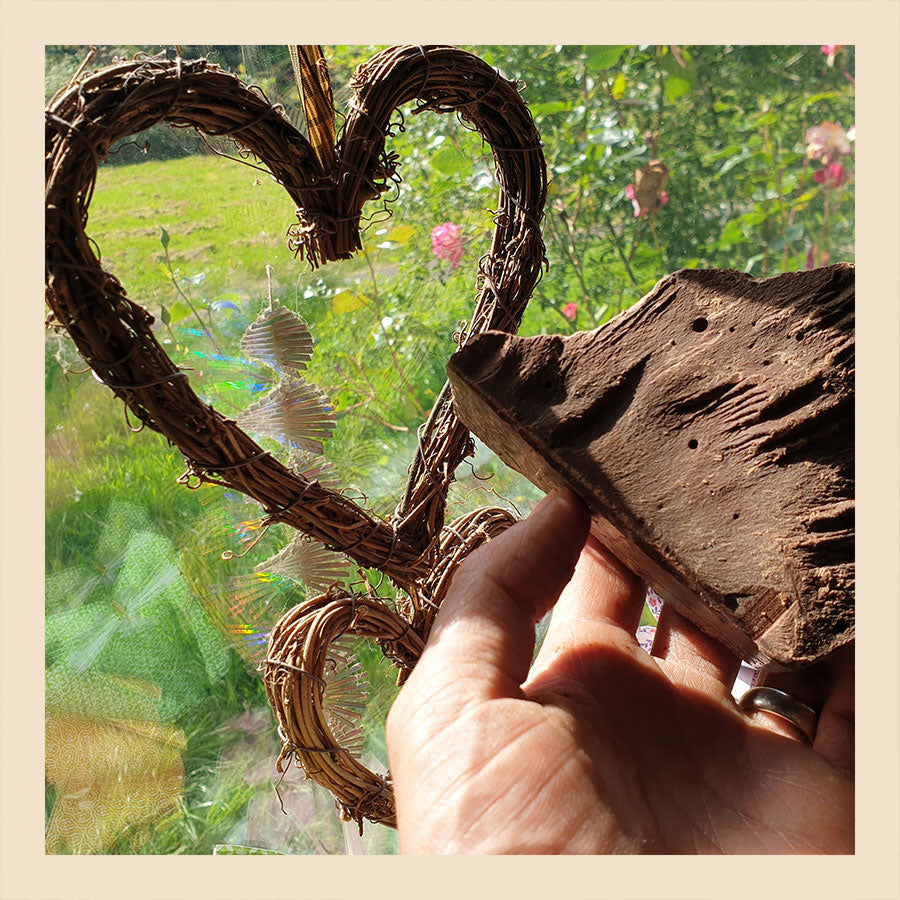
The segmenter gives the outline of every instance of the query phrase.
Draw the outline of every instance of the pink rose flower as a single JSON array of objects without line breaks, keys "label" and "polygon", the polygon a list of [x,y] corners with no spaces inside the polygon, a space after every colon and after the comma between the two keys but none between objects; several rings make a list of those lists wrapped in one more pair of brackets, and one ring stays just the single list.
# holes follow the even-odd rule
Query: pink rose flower
[{"label": "pink rose flower", "polygon": [[814,173],[814,179],[817,183],[826,185],[828,187],[840,187],[849,179],[849,175],[840,163],[833,163],[824,168],[820,169]]},{"label": "pink rose flower", "polygon": [[807,156],[812,159],[821,159],[826,166],[839,161],[841,157],[851,154],[850,139],[840,124],[827,121],[809,128],[806,135],[807,149]]},{"label": "pink rose flower", "polygon": [[562,309],[562,314],[571,321],[575,320],[577,313],[577,303],[571,302],[564,305]]},{"label": "pink rose flower", "polygon": [[452,270],[459,265],[463,252],[463,245],[460,235],[460,226],[447,222],[434,228],[431,237],[433,253],[441,259],[450,261]]}]

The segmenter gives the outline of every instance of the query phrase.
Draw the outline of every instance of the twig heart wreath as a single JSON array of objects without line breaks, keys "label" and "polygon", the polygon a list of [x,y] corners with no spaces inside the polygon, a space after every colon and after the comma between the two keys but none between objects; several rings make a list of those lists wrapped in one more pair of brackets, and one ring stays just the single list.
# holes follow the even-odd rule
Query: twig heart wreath
[{"label": "twig heart wreath", "polygon": [[255,498],[266,510],[266,523],[283,522],[364,566],[379,570],[406,594],[396,613],[374,595],[334,588],[286,613],[271,634],[263,675],[283,743],[279,767],[294,757],[312,778],[332,791],[345,818],[395,824],[391,779],[373,773],[335,742],[323,709],[323,666],[329,644],[346,633],[373,638],[404,673],[415,664],[455,567],[468,552],[512,524],[514,517],[503,509],[482,508],[444,527],[445,498],[459,463],[472,452],[472,437],[454,413],[449,385],[445,385],[422,429],[403,498],[390,518],[382,520],[316,480],[303,478],[253,441],[237,424],[200,399],[151,333],[152,316],[130,299],[117,279],[103,269],[85,229],[98,165],[116,142],[160,122],[234,140],[245,158],[253,154],[297,203],[298,220],[288,231],[293,249],[313,266],[349,257],[361,247],[360,220],[364,202],[380,197],[396,179],[397,156],[384,150],[392,115],[401,105],[416,101],[415,111],[454,112],[492,146],[500,192],[491,249],[479,264],[475,310],[459,341],[489,329],[515,332],[545,260],[540,226],[546,194],[546,170],[538,133],[516,85],[476,56],[455,48],[406,46],[383,51],[357,70],[350,85],[355,93],[335,148],[313,144],[289,123],[282,111],[237,78],[208,62],[144,58],[110,66],[73,83],[46,111],[46,296],[56,324],[66,329],[90,367],[146,427],[162,434],[182,452],[188,467],[183,480],[221,484]]}]

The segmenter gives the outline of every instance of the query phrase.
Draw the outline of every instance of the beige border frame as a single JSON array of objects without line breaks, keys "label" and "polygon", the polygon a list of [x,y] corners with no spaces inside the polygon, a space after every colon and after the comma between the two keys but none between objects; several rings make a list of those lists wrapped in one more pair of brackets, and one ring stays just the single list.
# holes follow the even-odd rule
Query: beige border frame
[{"label": "beige border frame", "polygon": [[[898,606],[898,470],[898,297],[898,205],[900,4],[887,0],[692,0],[610,2],[523,0],[411,2],[338,0],[220,2],[67,2],[0,0],[0,175],[3,197],[0,224],[0,412],[0,504],[0,742],[0,898],[136,899],[165,897],[256,898],[503,898],[683,897],[688,898],[799,897],[900,898],[898,807]],[[857,46],[858,353],[858,563],[859,697],[857,854],[853,857],[679,858],[482,859],[135,857],[48,857],[43,851],[42,659],[43,480],[42,457],[42,217],[38,204],[42,174],[43,43],[135,42],[280,43],[286,31],[325,44],[423,42],[470,43],[824,43],[835,40]]]}]

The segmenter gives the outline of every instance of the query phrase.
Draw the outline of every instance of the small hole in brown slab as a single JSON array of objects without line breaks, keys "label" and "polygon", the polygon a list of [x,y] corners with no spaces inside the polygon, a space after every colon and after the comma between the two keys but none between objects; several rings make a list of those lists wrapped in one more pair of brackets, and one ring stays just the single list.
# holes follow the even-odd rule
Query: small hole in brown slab
[{"label": "small hole in brown slab", "polygon": [[798,331],[795,336],[797,341],[801,341],[805,338],[804,332],[800,331]]},{"label": "small hole in brown slab", "polygon": [[695,439],[690,439],[688,442],[688,447],[691,449],[696,449],[698,446],[698,441]]},{"label": "small hole in brown slab", "polygon": [[698,317],[693,321],[691,326],[694,331],[699,333],[705,331],[709,324],[707,319],[702,317]]},{"label": "small hole in brown slab", "polygon": [[552,386],[552,381],[548,380],[544,382],[544,388],[549,390]]},{"label": "small hole in brown slab", "polygon": [[739,518],[739,514],[740,513],[737,512],[733,513],[732,518],[733,520],[737,520]]},{"label": "small hole in brown slab", "polygon": [[770,365],[770,361],[768,360],[764,360],[762,363],[763,366],[767,366]]}]

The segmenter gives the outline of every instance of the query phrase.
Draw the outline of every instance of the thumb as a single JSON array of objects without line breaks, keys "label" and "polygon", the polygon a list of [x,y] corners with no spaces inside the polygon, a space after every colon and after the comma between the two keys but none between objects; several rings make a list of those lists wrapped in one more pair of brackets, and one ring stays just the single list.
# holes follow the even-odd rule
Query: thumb
[{"label": "thumb", "polygon": [[445,694],[449,691],[464,703],[519,695],[521,684],[526,680],[533,655],[536,622],[553,606],[572,575],[588,533],[590,519],[586,508],[572,492],[564,489],[547,495],[529,516],[471,554],[458,568],[437,616],[427,645],[410,678]]}]

